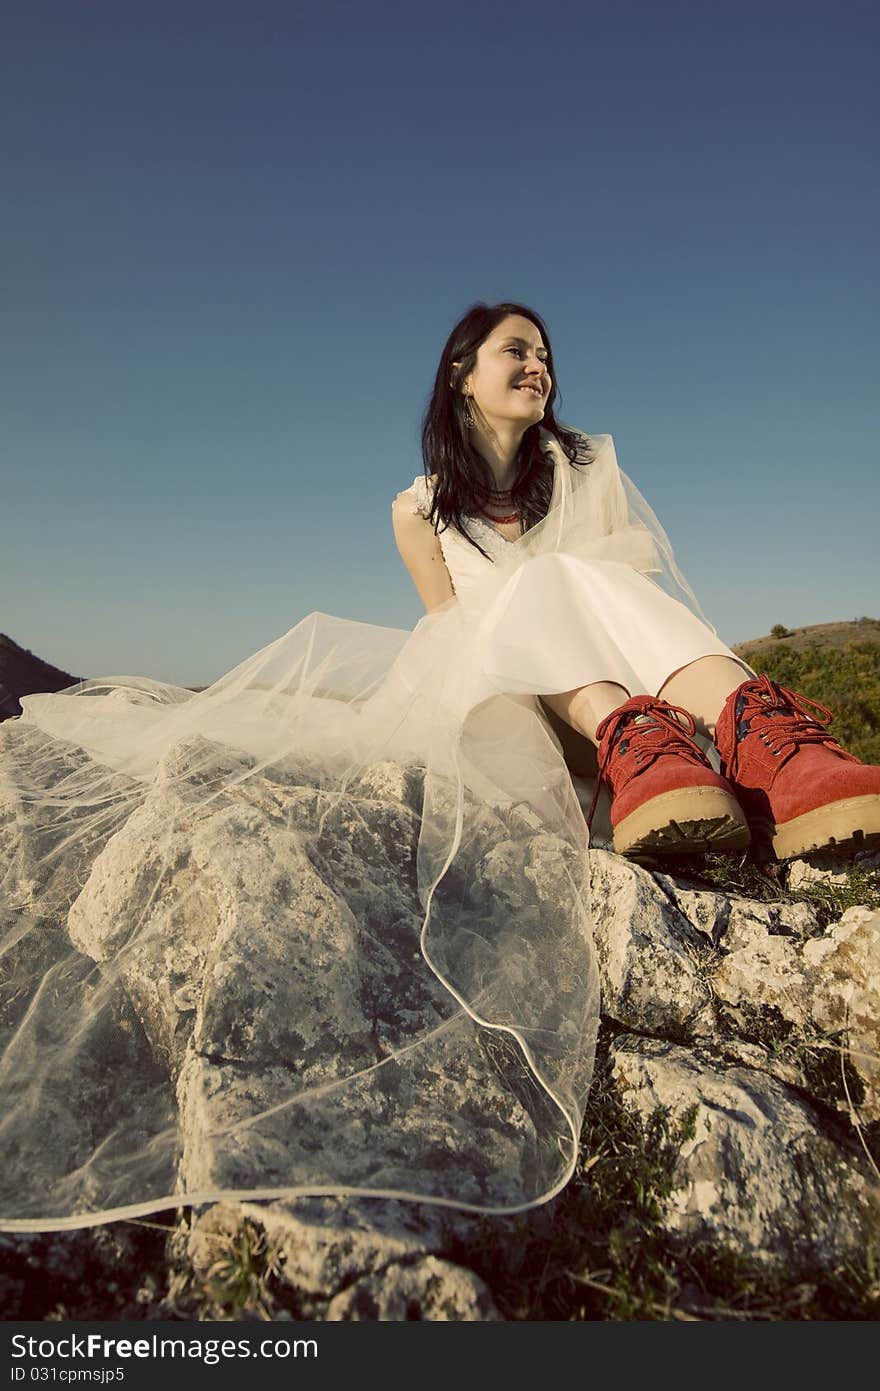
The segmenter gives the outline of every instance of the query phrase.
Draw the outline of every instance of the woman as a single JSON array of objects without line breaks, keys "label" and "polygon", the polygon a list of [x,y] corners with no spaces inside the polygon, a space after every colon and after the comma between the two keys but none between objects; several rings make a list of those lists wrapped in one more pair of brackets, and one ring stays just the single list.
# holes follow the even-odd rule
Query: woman
[{"label": "woman", "polygon": [[[499,613],[483,654],[499,688],[533,686],[545,706],[598,747],[598,769],[614,797],[610,811],[615,851],[629,855],[743,849],[754,835],[782,860],[831,845],[846,851],[880,836],[880,769],[867,767],[845,751],[805,707],[830,715],[826,708],[755,673],[701,619],[695,599],[689,610],[633,568],[582,555],[579,569],[567,561],[533,576],[527,598],[521,586],[502,615],[507,631],[529,634],[530,652],[519,641],[506,681],[497,657],[506,640]],[[428,612],[442,607],[459,589],[478,590],[481,576],[468,548],[467,518],[487,540],[486,522],[508,545],[546,514],[549,501],[546,467],[540,449],[541,426],[564,442],[575,438],[559,426],[552,412],[556,391],[550,338],[540,317],[520,304],[474,307],[453,329],[444,351],[423,435],[424,457],[439,470],[396,497],[393,512],[397,545]],[[693,737],[697,733],[717,743],[719,772]],[[437,537],[438,522],[456,526],[456,533]],[[530,629],[529,614],[542,616]],[[592,821],[599,784],[587,820]]]},{"label": "woman", "polygon": [[[396,540],[428,611],[410,633],[315,612],[200,693],[134,675],[83,681],[63,692],[23,697],[21,718],[0,724],[2,912],[0,1230],[76,1227],[182,1204],[333,1193],[408,1198],[494,1213],[522,1211],[554,1196],[572,1176],[592,1066],[600,1002],[591,934],[589,828],[600,780],[571,775],[569,738],[598,741],[598,765],[613,790],[614,845],[625,852],[744,844],[753,814],[772,816],[786,854],[804,818],[833,814],[839,840],[850,802],[876,817],[878,773],[841,752],[791,693],[740,665],[706,622],[652,510],[617,465],[610,436],[588,438],[555,422],[553,355],[541,320],[520,305],[476,306],[453,331],[442,357],[423,433],[426,472],[392,506]],[[684,700],[716,737],[730,781],[709,764],[695,738],[695,718],[667,697]]]}]

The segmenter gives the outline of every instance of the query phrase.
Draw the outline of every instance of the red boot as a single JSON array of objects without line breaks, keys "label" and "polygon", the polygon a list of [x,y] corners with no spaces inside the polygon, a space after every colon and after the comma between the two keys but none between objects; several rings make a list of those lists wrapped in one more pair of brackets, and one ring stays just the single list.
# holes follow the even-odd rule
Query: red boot
[{"label": "red boot", "polygon": [[[771,680],[765,673],[744,682],[729,695],[716,724],[715,739],[724,772],[744,808],[756,841],[772,848],[779,861],[833,845],[846,854],[880,845],[880,767],[865,764],[843,749],[825,728],[833,719],[830,709]],[[819,721],[807,713],[805,705],[821,713]]]},{"label": "red boot", "polygon": [[[603,777],[612,791],[611,819],[615,852],[631,856],[743,849],[750,841],[748,822],[729,783],[714,770],[700,747],[689,736],[695,733],[695,721],[689,712],[658,697],[634,695],[605,717],[597,726],[599,780],[586,822],[590,827]],[[686,729],[675,716],[684,715]]]}]

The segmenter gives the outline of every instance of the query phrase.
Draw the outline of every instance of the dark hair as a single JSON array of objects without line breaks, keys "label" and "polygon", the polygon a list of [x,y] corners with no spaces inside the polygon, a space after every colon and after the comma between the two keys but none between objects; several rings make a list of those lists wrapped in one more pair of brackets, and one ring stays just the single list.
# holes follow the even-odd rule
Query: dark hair
[{"label": "dark hair", "polygon": [[546,349],[551,388],[542,420],[525,429],[517,456],[515,479],[511,491],[513,504],[519,508],[525,531],[547,516],[552,492],[553,472],[541,448],[540,429],[553,433],[572,465],[588,464],[594,460],[588,435],[559,424],[552,409],[557,396],[556,375],[548,332],[541,318],[526,306],[508,301],[490,306],[480,302],[469,308],[452,330],[442,352],[432,392],[422,423],[421,442],[426,481],[436,472],[437,482],[429,514],[436,534],[439,522],[454,526],[486,557],[486,553],[468,533],[462,518],[478,513],[485,497],[485,490],[495,484],[489,465],[472,445],[464,421],[466,404],[458,385],[474,367],[478,349],[499,323],[513,314],[527,318],[540,330]]}]

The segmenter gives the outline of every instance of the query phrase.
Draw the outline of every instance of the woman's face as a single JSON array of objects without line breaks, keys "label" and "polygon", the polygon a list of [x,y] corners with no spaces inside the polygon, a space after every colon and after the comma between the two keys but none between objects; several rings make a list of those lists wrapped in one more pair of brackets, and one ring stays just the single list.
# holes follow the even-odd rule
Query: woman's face
[{"label": "woman's face", "polygon": [[478,419],[481,414],[491,426],[499,423],[522,422],[524,430],[542,418],[551,385],[547,364],[548,353],[539,330],[530,320],[519,315],[510,315],[497,326],[479,347],[475,366],[462,385],[476,408],[474,412]]}]

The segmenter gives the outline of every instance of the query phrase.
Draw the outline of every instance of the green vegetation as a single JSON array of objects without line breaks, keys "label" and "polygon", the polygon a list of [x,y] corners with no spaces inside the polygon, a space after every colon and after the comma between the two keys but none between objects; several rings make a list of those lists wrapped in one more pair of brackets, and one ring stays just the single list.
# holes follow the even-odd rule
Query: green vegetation
[{"label": "green vegetation", "polygon": [[[732,649],[758,673],[765,673],[773,680],[826,706],[834,717],[828,729],[844,749],[866,763],[880,765],[880,623],[876,623],[879,636],[833,642],[830,636],[807,636],[770,643],[766,639],[754,644],[741,644]],[[861,620],[862,625],[873,624],[874,620]],[[831,628],[846,627],[850,625],[827,625]]]},{"label": "green vegetation", "polygon": [[846,865],[845,882],[839,883],[823,879],[806,883],[795,889],[789,889],[784,886],[785,865],[758,866],[748,852],[741,857],[709,852],[703,856],[678,856],[672,869],[668,862],[656,865],[663,873],[672,874],[680,887],[711,890],[730,896],[744,897],[762,903],[807,902],[814,908],[817,922],[816,930],[819,934],[836,921],[850,908],[858,905],[880,910],[880,869],[856,863]]},{"label": "green vegetation", "polygon": [[202,1277],[190,1280],[189,1303],[195,1302],[198,1312],[187,1316],[201,1319],[236,1320],[249,1315],[270,1320],[279,1307],[273,1298],[273,1290],[285,1290],[289,1298],[293,1291],[281,1281],[282,1260],[279,1252],[269,1243],[264,1230],[247,1218],[230,1238],[217,1238],[217,1255]]},{"label": "green vegetation", "polygon": [[849,908],[862,905],[872,909],[880,908],[880,869],[871,869],[859,864],[855,864],[848,868],[844,885],[826,881],[818,881],[807,884],[787,894],[789,900],[810,902],[816,908],[820,930],[838,920]]}]

